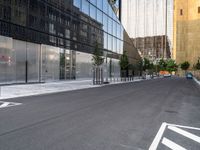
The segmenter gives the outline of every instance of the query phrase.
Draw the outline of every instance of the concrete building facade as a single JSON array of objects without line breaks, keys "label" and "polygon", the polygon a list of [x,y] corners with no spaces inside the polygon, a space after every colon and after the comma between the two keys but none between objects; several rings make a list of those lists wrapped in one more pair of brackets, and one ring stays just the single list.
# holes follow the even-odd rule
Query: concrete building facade
[{"label": "concrete building facade", "polygon": [[[165,40],[166,36],[164,35],[160,36],[154,36],[142,38],[138,38],[132,39],[135,46],[138,50],[142,58],[147,58],[153,62],[153,61],[163,59],[161,58],[168,59],[166,58],[171,58],[170,45],[169,40]],[[167,42],[166,44],[164,43]]]},{"label": "concrete building facade", "polygon": [[174,35],[173,50],[173,57],[176,61],[179,64],[185,61],[189,62],[191,67],[195,64],[200,56],[200,0],[175,0],[174,3],[174,32],[173,37]]}]

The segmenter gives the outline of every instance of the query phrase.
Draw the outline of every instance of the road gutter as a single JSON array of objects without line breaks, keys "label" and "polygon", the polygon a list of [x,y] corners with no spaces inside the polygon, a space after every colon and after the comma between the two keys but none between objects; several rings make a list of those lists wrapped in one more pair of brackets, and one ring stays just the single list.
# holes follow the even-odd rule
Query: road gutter
[{"label": "road gutter", "polygon": [[200,82],[197,78],[193,77],[194,81],[198,84],[200,85]]}]

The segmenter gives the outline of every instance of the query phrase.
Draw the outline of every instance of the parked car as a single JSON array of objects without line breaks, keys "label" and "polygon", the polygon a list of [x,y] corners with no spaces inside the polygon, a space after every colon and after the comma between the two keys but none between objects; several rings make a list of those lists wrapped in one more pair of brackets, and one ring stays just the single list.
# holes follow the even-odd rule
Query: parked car
[{"label": "parked car", "polygon": [[171,77],[171,76],[170,72],[169,74],[164,74],[164,77]]},{"label": "parked car", "polygon": [[191,72],[187,72],[189,73],[186,73],[186,79],[193,79],[193,74]]}]

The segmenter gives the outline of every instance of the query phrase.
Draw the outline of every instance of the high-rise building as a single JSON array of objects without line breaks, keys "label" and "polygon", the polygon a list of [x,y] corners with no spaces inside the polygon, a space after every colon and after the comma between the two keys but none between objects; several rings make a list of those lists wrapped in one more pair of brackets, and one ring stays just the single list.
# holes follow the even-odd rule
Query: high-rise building
[{"label": "high-rise building", "polygon": [[[166,37],[165,35],[161,36],[156,36],[141,38],[136,38],[132,39],[135,44],[135,46],[138,50],[142,58],[148,58],[151,62],[157,61],[162,58],[171,58],[170,45],[168,41],[170,40],[166,40],[165,41]],[[167,45],[167,48],[165,48],[165,45]],[[166,42],[168,43],[165,43]]]},{"label": "high-rise building", "polygon": [[184,62],[185,61],[189,61],[191,67],[195,64],[196,64],[198,59],[200,56],[200,0],[175,0],[174,5],[174,40],[173,45],[174,43],[173,50],[173,57],[177,62],[179,64]]},{"label": "high-rise building", "polygon": [[[159,38],[152,38],[155,37],[162,37],[164,36],[166,41],[161,44],[164,44],[160,47],[163,47],[165,51],[165,54],[161,55],[156,55],[158,56],[162,56],[157,59],[162,58],[166,58],[168,52],[167,51],[168,45],[165,44],[168,43],[169,45],[170,51],[172,50],[173,32],[173,0],[123,0],[121,12],[122,12],[122,23],[127,31],[130,37],[137,40],[134,40],[134,44],[137,45],[138,38],[141,42],[141,39],[147,39],[151,38],[152,39],[159,40]],[[145,54],[151,53],[151,51],[148,51],[152,49],[152,47],[146,47],[145,50],[146,50]],[[159,41],[155,41],[154,43],[159,43]],[[145,47],[145,43],[143,43],[143,47]],[[157,47],[153,48],[156,49]]]},{"label": "high-rise building", "polygon": [[83,78],[92,78],[92,54],[95,48],[95,43],[97,42],[104,56],[108,59],[106,64],[103,65],[104,71],[108,69],[111,77],[116,77],[120,76],[119,58],[123,51],[127,51],[130,63],[135,63],[141,59],[131,40],[121,24],[117,16],[108,2],[108,0],[0,0],[0,83],[19,83],[42,82],[60,80]]}]

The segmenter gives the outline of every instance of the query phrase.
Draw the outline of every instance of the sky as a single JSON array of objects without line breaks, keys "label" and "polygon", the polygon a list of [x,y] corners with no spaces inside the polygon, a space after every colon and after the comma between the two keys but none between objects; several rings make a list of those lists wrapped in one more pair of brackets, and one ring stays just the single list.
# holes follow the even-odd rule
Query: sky
[{"label": "sky", "polygon": [[[163,35],[165,34],[166,12],[166,0],[122,0],[122,22],[130,37],[132,38],[139,37],[152,36],[159,35]],[[173,34],[172,29],[173,31],[173,0],[167,0],[168,5],[167,6],[168,14],[167,12],[168,17],[167,18],[167,34],[171,42],[172,42]]]}]

